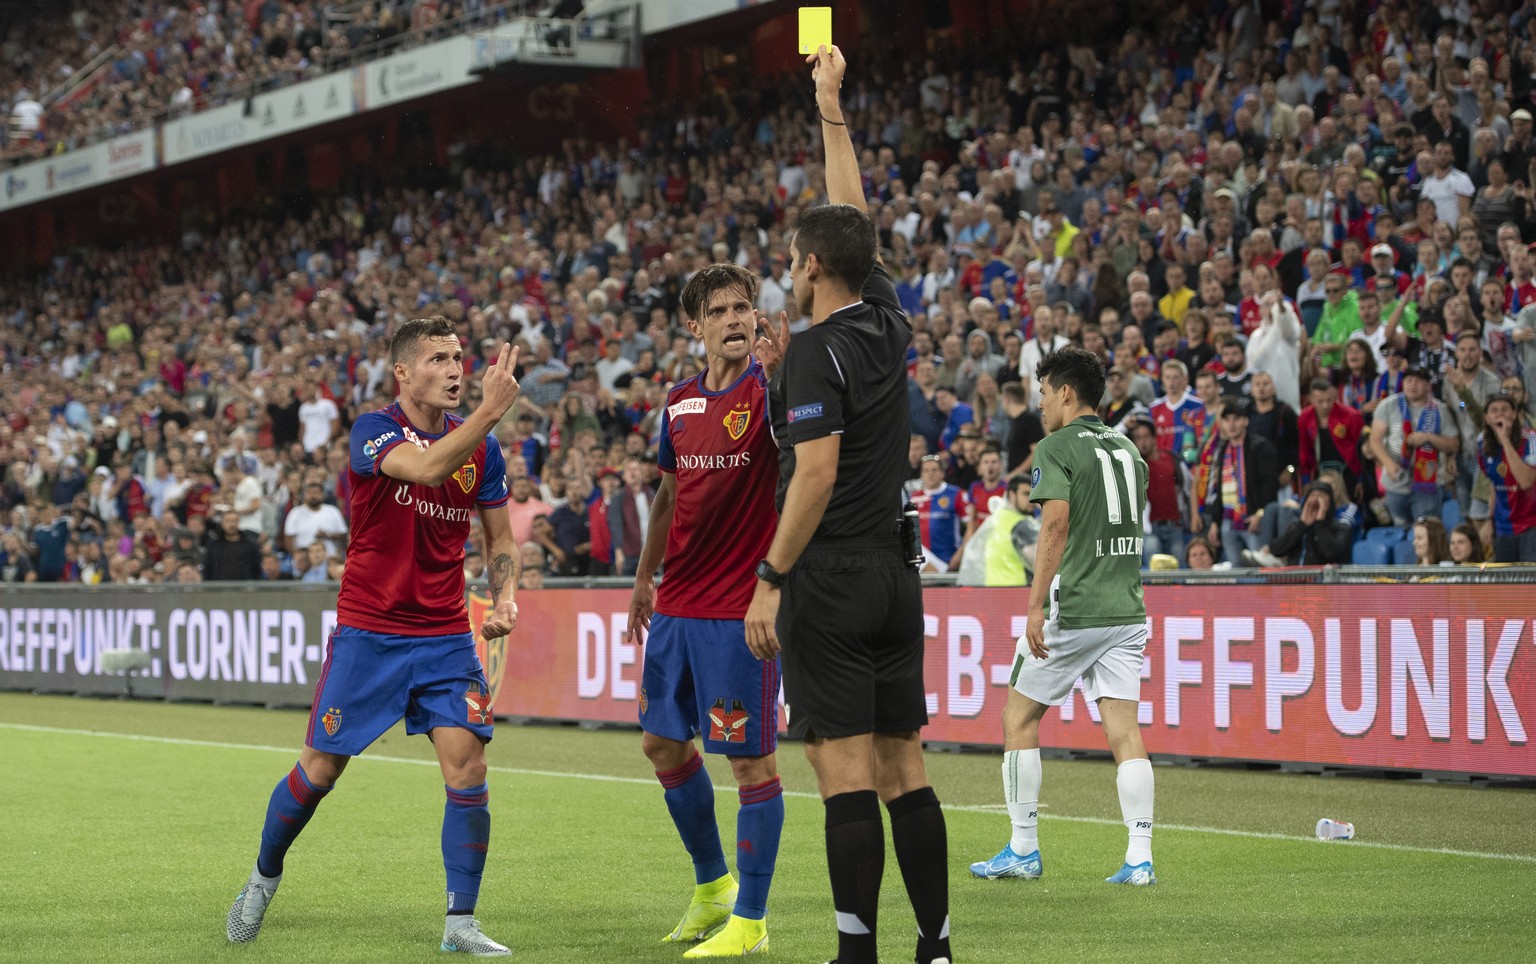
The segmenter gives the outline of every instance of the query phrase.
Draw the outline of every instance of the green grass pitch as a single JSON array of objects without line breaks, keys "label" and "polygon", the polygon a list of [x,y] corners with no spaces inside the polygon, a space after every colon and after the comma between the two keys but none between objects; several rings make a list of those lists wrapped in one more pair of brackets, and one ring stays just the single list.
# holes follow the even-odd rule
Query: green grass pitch
[{"label": "green grass pitch", "polygon": [[[1115,888],[1100,882],[1122,862],[1124,840],[1109,762],[1046,760],[1041,832],[1047,875],[1040,882],[972,880],[965,865],[994,853],[1007,838],[997,755],[930,754],[930,778],[948,809],[953,934],[959,962],[1098,960],[1430,960],[1471,954],[1482,961],[1536,956],[1536,839],[1530,832],[1536,801],[1533,791],[1158,766],[1155,889]],[[443,886],[438,831],[444,796],[428,742],[396,730],[355,761],[288,857],[286,878],[257,943],[231,947],[224,939],[224,915],[253,861],[266,798],[296,757],[306,715],[290,711],[0,694],[0,962],[362,962],[439,960]],[[634,732],[502,725],[490,751],[494,836],[478,915],[490,935],[512,946],[516,959],[543,962],[661,962],[681,959],[681,949],[657,943],[678,918],[691,891],[691,872]],[[788,744],[781,754],[788,819],[770,906],[771,959],[822,962],[836,951],[817,799],[801,747]],[[894,860],[889,857],[880,920],[882,959],[910,962],[914,930]],[[1308,838],[1321,815],[1356,822],[1359,841],[1325,844]],[[722,829],[734,828],[735,796],[727,768],[712,759]]]}]

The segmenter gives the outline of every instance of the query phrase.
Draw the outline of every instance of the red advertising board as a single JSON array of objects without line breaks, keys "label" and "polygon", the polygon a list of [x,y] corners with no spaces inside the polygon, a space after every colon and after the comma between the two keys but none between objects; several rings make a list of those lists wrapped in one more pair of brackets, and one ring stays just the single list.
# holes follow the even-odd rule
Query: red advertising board
[{"label": "red advertising board", "polygon": [[[1150,626],[1140,712],[1146,744],[1152,754],[1536,777],[1536,757],[1526,732],[1536,720],[1536,622],[1527,585],[1419,585],[1377,586],[1159,586],[1146,589]],[[629,594],[622,590],[551,590],[519,594],[520,624],[510,640],[486,653],[500,716],[634,723],[637,717],[643,649],[622,640]],[[931,723],[923,735],[931,741],[998,745],[1007,679],[1027,610],[1027,590],[940,588],[925,591],[926,676]],[[1104,749],[1094,710],[1076,690],[1070,702],[1046,716],[1041,742],[1052,748]]]}]

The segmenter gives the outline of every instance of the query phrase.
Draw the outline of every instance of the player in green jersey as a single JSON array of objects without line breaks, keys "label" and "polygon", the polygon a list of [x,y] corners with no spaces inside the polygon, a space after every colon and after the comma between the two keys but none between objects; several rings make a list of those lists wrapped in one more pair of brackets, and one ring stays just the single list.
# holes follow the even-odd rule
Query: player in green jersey
[{"label": "player in green jersey", "polygon": [[1003,716],[1005,748],[1002,777],[1013,832],[1010,842],[994,858],[970,865],[974,876],[989,879],[1004,877],[1039,878],[1043,872],[1036,828],[1041,775],[1039,725],[1049,706],[1065,704],[1080,677],[1086,701],[1096,703],[1108,743],[1117,764],[1117,789],[1129,839],[1124,866],[1107,882],[1146,885],[1155,883],[1152,860],[1153,774],[1141,737],[1137,716],[1147,627],[1140,572],[1148,467],[1129,438],[1108,427],[1094,414],[1106,385],[1103,365],[1095,354],[1072,346],[1046,355],[1036,370],[1042,393],[1041,416],[1048,435],[1035,447],[1031,500],[1042,505],[1041,526],[1025,636],[1020,639]]}]

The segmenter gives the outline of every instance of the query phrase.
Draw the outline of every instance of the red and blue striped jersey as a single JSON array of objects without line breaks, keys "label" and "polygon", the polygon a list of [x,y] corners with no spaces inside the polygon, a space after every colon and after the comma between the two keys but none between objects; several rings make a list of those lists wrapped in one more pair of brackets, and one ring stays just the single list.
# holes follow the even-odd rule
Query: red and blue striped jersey
[{"label": "red and blue striped jersey", "polygon": [[947,564],[959,548],[962,532],[961,525],[964,514],[964,494],[958,487],[946,483],[941,489],[931,491],[919,486],[911,496],[911,500],[918,513],[921,539],[924,546]]},{"label": "red and blue striped jersey", "polygon": [[1165,396],[1156,400],[1150,408],[1150,414],[1156,430],[1157,449],[1182,459],[1186,450],[1198,445],[1203,431],[1206,413],[1204,403],[1186,388],[1184,395],[1176,400]]},{"label": "red and blue striped jersey", "polygon": [[[1477,456],[1482,470],[1492,481],[1495,492],[1494,504],[1491,508],[1495,535],[1520,535],[1536,526],[1536,487],[1525,490],[1520,489],[1508,464],[1502,447],[1492,452],[1485,451],[1483,435],[1479,435],[1477,441]],[[1536,466],[1536,430],[1523,429],[1519,446],[1520,454],[1526,465]]]},{"label": "red and blue striped jersey", "polygon": [[437,636],[469,632],[463,565],[473,510],[502,507],[508,500],[505,464],[498,440],[489,434],[460,468],[439,487],[412,484],[383,474],[381,461],[397,445],[411,443],[424,450],[463,424],[459,417],[448,414],[444,433],[432,434],[414,428],[398,404],[362,415],[353,425],[350,436],[351,536],[337,606],[337,618],[340,624],[374,632],[412,636]]}]

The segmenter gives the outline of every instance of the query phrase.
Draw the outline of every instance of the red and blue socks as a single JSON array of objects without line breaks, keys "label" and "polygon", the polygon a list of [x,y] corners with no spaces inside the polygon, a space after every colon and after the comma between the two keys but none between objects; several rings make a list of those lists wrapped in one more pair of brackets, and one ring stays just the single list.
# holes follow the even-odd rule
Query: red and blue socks
[{"label": "red and blue socks", "polygon": [[447,915],[473,914],[486,860],[490,830],[490,816],[488,806],[488,784],[482,784],[468,788],[445,787],[446,795],[441,844],[447,883]]},{"label": "red and blue socks", "polygon": [[287,776],[278,782],[270,797],[262,832],[256,868],[258,873],[267,878],[274,878],[282,875],[286,853],[310,819],[319,803],[332,788],[314,786],[300,766],[296,764]]},{"label": "red and blue socks", "polygon": [[780,779],[776,776],[769,780],[755,785],[739,788],[740,807],[737,820],[737,866],[739,878],[739,890],[734,910],[735,916],[759,921],[765,917],[767,900],[775,865],[784,822],[784,804]]},{"label": "red and blue socks", "polygon": [[696,752],[688,762],[674,769],[655,772],[663,787],[666,804],[685,847],[694,864],[696,884],[701,885],[715,881],[728,873],[715,816],[714,789],[701,755]]}]

